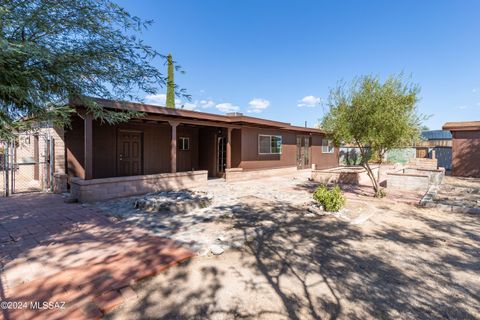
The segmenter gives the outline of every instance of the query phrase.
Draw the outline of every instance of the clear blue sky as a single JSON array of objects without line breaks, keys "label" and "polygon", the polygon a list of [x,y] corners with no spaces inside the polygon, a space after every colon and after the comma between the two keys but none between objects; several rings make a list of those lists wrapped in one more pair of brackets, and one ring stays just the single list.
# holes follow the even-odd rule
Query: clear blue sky
[{"label": "clear blue sky", "polygon": [[[480,0],[386,1],[272,1],[223,1],[219,0],[131,1],[116,1],[133,14],[145,19],[153,19],[156,23],[141,37],[163,54],[170,52],[186,71],[184,75],[176,74],[176,84],[187,89],[194,99],[186,107],[202,111],[220,113],[226,110],[237,110],[250,115],[303,125],[306,120],[309,126],[315,125],[326,109],[323,105],[331,88],[341,79],[349,80],[358,75],[371,74],[382,77],[403,71],[421,86],[419,109],[421,113],[433,115],[426,123],[431,129],[439,129],[445,121],[480,120]],[[149,101],[162,101],[161,97],[150,97]]]}]

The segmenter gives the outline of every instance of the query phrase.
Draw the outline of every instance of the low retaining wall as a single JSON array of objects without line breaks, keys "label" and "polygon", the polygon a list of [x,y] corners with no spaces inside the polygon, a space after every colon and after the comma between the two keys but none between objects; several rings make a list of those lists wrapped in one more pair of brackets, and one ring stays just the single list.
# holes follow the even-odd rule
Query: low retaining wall
[{"label": "low retaining wall", "polygon": [[423,169],[436,170],[438,166],[438,162],[437,159],[423,158],[411,158],[407,164],[407,167],[412,168],[419,168]]},{"label": "low retaining wall", "polygon": [[445,169],[435,169],[433,170],[417,168],[411,168],[407,167],[396,172],[387,173],[387,188],[397,189],[401,190],[420,191],[426,191],[433,185],[439,185],[442,181],[445,173]]},{"label": "low retaining wall", "polygon": [[233,181],[252,180],[260,178],[272,177],[286,175],[294,174],[298,171],[296,167],[286,167],[282,168],[267,169],[249,170],[245,170],[242,168],[236,168],[226,169],[225,173],[225,177],[226,181]]},{"label": "low retaining wall", "polygon": [[83,202],[93,202],[148,193],[161,191],[185,189],[200,186],[207,183],[208,171],[194,171],[174,173],[167,173],[148,175],[120,177],[116,177],[99,179],[85,180],[78,178],[71,178],[71,198]]},{"label": "low retaining wall", "polygon": [[[324,184],[341,184],[364,185],[371,185],[371,181],[367,173],[366,169],[360,166],[346,166],[344,167],[338,167],[327,169],[316,170],[312,170],[311,179],[316,182]],[[372,166],[372,171],[374,175],[378,175],[378,166]]]}]

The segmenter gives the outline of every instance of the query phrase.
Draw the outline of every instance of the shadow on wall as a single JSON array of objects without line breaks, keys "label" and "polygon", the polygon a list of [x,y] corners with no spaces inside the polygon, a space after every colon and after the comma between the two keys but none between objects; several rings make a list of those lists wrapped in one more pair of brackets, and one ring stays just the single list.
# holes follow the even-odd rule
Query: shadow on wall
[{"label": "shadow on wall", "polygon": [[480,131],[468,131],[466,132],[455,132],[454,135],[452,166],[452,175],[456,176],[473,177],[480,177]]},{"label": "shadow on wall", "polygon": [[[478,222],[472,217],[462,216],[462,223],[456,225],[433,218],[418,217],[427,227],[423,230],[413,228],[400,230],[388,225],[369,234],[362,233],[358,227],[330,217],[312,219],[302,215],[302,209],[281,201],[266,204],[257,198],[257,202],[249,204],[247,199],[243,204],[222,207],[223,210],[233,212],[235,218],[225,220],[244,232],[245,240],[250,240],[254,235],[254,241],[247,241],[246,249],[238,253],[239,259],[231,264],[214,266],[215,262],[211,260],[209,267],[202,267],[199,280],[185,268],[173,270],[153,286],[148,287],[146,294],[130,311],[129,315],[139,318],[177,319],[208,318],[219,316],[254,319],[267,315],[291,319],[306,319],[341,318],[354,319],[402,317],[427,319],[450,318],[474,319],[477,315],[471,312],[478,307],[479,293],[457,283],[449,271],[459,267],[465,272],[480,272],[477,253],[479,249],[480,237],[470,232],[472,227],[478,228]],[[438,249],[433,260],[423,260],[421,250],[444,247],[442,237],[451,236],[455,239],[449,244],[455,253],[447,254]],[[392,258],[399,253],[389,249],[398,246],[415,253],[410,260],[403,260],[405,264],[399,265]],[[228,303],[224,301],[233,280],[240,293]],[[251,300],[264,298],[270,291],[275,297],[262,304]],[[461,241],[462,237],[470,238],[477,245],[469,246]],[[247,278],[245,270],[249,270],[256,278]],[[198,288],[192,288],[192,283],[202,283]],[[462,255],[462,259],[456,259],[453,254]],[[275,309],[273,301],[277,301],[280,305]],[[438,283],[446,290],[438,290]],[[363,246],[364,242],[369,242],[370,247]]]},{"label": "shadow on wall", "polygon": [[207,181],[208,171],[190,171],[188,172],[169,173],[146,175],[118,177],[98,179],[86,180],[75,178],[71,180],[71,198],[76,199],[81,202],[92,202],[143,194],[154,192],[173,190],[177,190],[195,187],[205,184]]}]

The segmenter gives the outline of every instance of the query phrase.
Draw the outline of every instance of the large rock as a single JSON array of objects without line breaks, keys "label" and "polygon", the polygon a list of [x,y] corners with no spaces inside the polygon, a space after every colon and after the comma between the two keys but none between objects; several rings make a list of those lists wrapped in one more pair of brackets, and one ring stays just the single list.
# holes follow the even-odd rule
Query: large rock
[{"label": "large rock", "polygon": [[185,190],[180,191],[173,191],[161,192],[150,194],[140,199],[135,202],[135,208],[144,210],[148,212],[162,212],[185,213],[193,210],[210,206],[212,198],[211,196],[204,193],[196,192],[192,192]]}]

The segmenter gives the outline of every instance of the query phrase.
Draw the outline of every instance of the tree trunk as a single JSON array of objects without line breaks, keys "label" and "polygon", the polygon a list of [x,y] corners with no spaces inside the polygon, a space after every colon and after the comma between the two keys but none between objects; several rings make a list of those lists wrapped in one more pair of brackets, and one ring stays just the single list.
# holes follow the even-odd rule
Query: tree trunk
[{"label": "tree trunk", "polygon": [[365,169],[372,183],[372,185],[374,192],[374,196],[376,197],[380,197],[381,193],[379,183],[379,179],[376,178],[368,162],[368,157],[367,159],[366,153],[363,147],[362,148],[358,142],[357,141],[357,146],[359,147],[362,158],[362,165]]}]

